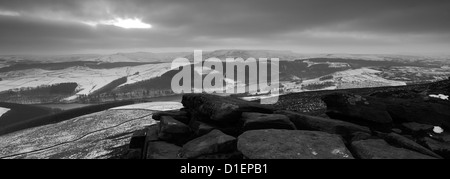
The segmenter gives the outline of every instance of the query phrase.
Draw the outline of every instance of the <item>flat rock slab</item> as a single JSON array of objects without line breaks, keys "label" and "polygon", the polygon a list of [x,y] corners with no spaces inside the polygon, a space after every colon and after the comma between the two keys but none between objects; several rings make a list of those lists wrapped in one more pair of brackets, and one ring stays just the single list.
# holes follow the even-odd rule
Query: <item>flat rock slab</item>
[{"label": "flat rock slab", "polygon": [[188,124],[190,120],[188,117],[188,113],[185,111],[176,110],[173,110],[169,111],[159,111],[154,113],[152,117],[154,120],[159,121],[161,120],[161,117],[165,116],[169,116],[177,120],[186,124]]},{"label": "flat rock slab", "polygon": [[59,159],[98,159],[115,158],[128,150],[128,146],[133,132],[140,130],[147,126],[155,124],[155,121],[151,119],[152,111],[144,110],[107,110],[109,111],[100,112],[80,117],[54,124],[47,125],[15,132],[7,135],[0,136],[0,158],[12,158],[45,159],[52,158]]},{"label": "flat rock slab", "polygon": [[381,139],[368,139],[370,140],[356,141],[351,144],[353,150],[359,158],[364,159],[434,159],[436,158],[426,155],[413,151],[407,149],[394,147],[388,144],[385,140]]},{"label": "flat rock slab", "polygon": [[448,143],[450,143],[450,133],[446,131],[445,131],[442,133],[438,134],[434,133],[430,136],[429,137],[434,139],[440,141]]},{"label": "flat rock slab", "polygon": [[183,146],[182,153],[182,157],[187,158],[194,158],[199,157],[203,155],[208,155],[218,153],[222,153],[231,152],[235,151],[236,147],[236,138],[230,136],[223,133],[219,130],[214,130],[209,133],[203,136],[190,141]]},{"label": "flat rock slab", "polygon": [[386,105],[381,101],[375,98],[369,97],[363,97],[358,95],[343,93],[335,93],[325,96],[323,99],[327,106],[327,115],[333,118],[356,123],[361,124],[379,124],[383,125],[393,123],[392,119],[386,109]]},{"label": "flat rock slab", "polygon": [[402,126],[403,127],[409,132],[414,133],[418,133],[422,132],[423,133],[432,132],[434,127],[433,125],[423,124],[418,123],[414,122],[409,122],[411,123],[403,123]]},{"label": "flat rock slab", "polygon": [[274,109],[272,106],[262,105],[258,103],[250,102],[230,97],[222,97],[214,95],[206,94],[187,94],[183,96],[182,103],[186,109],[194,110],[196,114],[200,115],[213,122],[222,123],[233,123],[237,122],[240,118],[242,113],[245,112],[272,113],[273,113]]},{"label": "flat rock slab", "polygon": [[444,104],[436,102],[429,101],[425,101],[422,99],[415,99],[411,100],[405,99],[392,99],[387,102],[387,109],[392,118],[397,122],[414,122],[422,124],[426,124],[436,126],[440,126],[444,128],[450,128],[450,111],[450,104]]},{"label": "flat rock slab", "polygon": [[438,158],[442,158],[442,157],[433,152],[422,146],[410,139],[401,135],[395,133],[391,133],[386,136],[385,135],[385,140],[392,144],[393,143],[395,143],[397,146],[408,149],[427,155]]},{"label": "flat rock slab", "polygon": [[450,143],[448,142],[443,142],[439,141],[426,137],[420,141],[423,145],[427,147],[432,151],[438,154],[447,159],[449,159],[450,157]]},{"label": "flat rock slab", "polygon": [[191,138],[191,129],[185,124],[181,122],[176,120],[173,118],[169,116],[162,116],[159,125],[160,126],[158,135],[159,139],[166,141],[173,142],[179,144],[186,142],[186,141],[190,136]]},{"label": "flat rock slab", "polygon": [[287,116],[279,114],[270,114],[254,113],[250,113],[244,112],[246,113],[242,113],[243,129],[243,131],[253,130],[264,129],[284,129],[295,130],[296,126],[291,122]]},{"label": "flat rock slab", "polygon": [[352,155],[347,149],[342,139],[338,135],[321,132],[310,131],[284,130],[269,129],[265,130],[248,131],[238,137],[238,149],[246,158],[253,159],[353,159]]},{"label": "flat rock slab", "polygon": [[371,130],[367,127],[362,126],[347,122],[333,119],[329,119],[320,117],[306,115],[299,113],[288,111],[278,111],[275,113],[285,115],[289,117],[289,118],[295,125],[299,130],[315,130],[334,134],[338,134],[344,136],[349,136],[357,132],[361,132],[370,134]]},{"label": "flat rock slab", "polygon": [[148,143],[147,150],[146,159],[180,159],[179,155],[181,150],[181,147],[166,142],[158,141],[154,141],[156,142],[152,142]]},{"label": "flat rock slab", "polygon": [[371,134],[363,132],[356,132],[352,134],[351,137],[350,142],[365,140],[376,138],[376,136],[372,136]]},{"label": "flat rock slab", "polygon": [[212,131],[213,130],[217,128],[213,126],[200,121],[195,121],[191,123],[189,125],[193,131],[196,136],[201,136],[206,134]]}]

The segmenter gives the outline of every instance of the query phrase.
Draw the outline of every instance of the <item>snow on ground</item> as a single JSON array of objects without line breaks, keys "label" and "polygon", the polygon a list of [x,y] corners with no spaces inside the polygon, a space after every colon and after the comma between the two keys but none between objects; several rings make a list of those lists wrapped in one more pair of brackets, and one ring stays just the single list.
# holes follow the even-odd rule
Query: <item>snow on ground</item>
[{"label": "snow on ground", "polygon": [[156,77],[160,76],[169,70],[170,70],[170,63],[163,63],[159,64],[152,64],[130,67],[125,67],[109,69],[93,69],[85,67],[73,67],[61,70],[56,70],[52,71],[39,69],[24,70],[4,73],[0,73],[0,78],[3,78],[3,81],[0,81],[0,91],[15,89],[26,87],[37,87],[43,85],[49,85],[61,83],[76,82],[79,86],[77,95],[89,94],[97,90],[115,80],[123,77],[128,76],[128,80],[126,84],[130,84]]},{"label": "snow on ground", "polygon": [[[133,67],[126,67],[127,74],[132,75],[128,77],[127,83],[126,83],[120,86],[122,86],[128,84],[132,84],[138,82],[150,79],[156,77],[161,76],[165,73],[171,70],[171,63],[163,63],[159,64],[152,64],[139,66]],[[135,74],[139,72],[139,74],[135,75]]]},{"label": "snow on ground", "polygon": [[430,97],[435,98],[436,98],[444,100],[449,100],[449,96],[447,95],[440,94],[438,95],[434,95],[433,94],[429,95]]},{"label": "snow on ground", "polygon": [[377,87],[384,86],[405,86],[406,84],[405,82],[399,81],[388,80],[381,77],[376,74],[382,73],[379,71],[367,68],[360,68],[360,69],[341,71],[343,72],[338,72],[334,74],[334,78],[339,78],[338,81],[337,79],[338,83],[337,89],[359,88]]},{"label": "snow on ground", "polygon": [[10,110],[11,109],[5,108],[0,107],[0,117],[4,114]]},{"label": "snow on ground", "polygon": [[383,78],[377,75],[382,72],[368,68],[361,68],[359,69],[355,69],[337,72],[330,75],[334,78],[327,80],[320,80],[320,78],[311,79],[302,81],[301,83],[288,81],[289,82],[281,82],[283,86],[283,90],[286,92],[298,92],[313,91],[302,88],[302,86],[305,86],[317,84],[323,84],[330,81],[333,85],[324,87],[320,89],[313,89],[316,90],[333,90],[338,89],[361,88],[375,87],[386,86],[403,86],[407,84],[401,81],[397,81],[389,80]]},{"label": "snow on ground", "polygon": [[444,132],[444,131],[440,126],[436,126],[433,128],[433,132],[434,132],[438,134],[440,134]]},{"label": "snow on ground", "polygon": [[347,63],[331,62],[314,62],[307,60],[305,61],[303,61],[303,62],[308,64],[308,68],[312,66],[321,64],[325,64],[330,65],[327,67],[332,68],[344,68],[349,67],[351,66]]},{"label": "snow on ground", "polygon": [[166,111],[179,109],[183,108],[183,105],[179,102],[151,102],[149,103],[144,103],[131,105],[118,107],[116,108],[112,108],[112,110],[128,110],[132,109],[134,110],[141,109],[159,111]]}]

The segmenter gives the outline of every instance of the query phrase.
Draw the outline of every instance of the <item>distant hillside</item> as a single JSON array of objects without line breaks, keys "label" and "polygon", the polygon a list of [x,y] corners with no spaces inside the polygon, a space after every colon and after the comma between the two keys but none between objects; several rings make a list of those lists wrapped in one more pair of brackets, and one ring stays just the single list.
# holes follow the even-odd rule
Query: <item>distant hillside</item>
[{"label": "distant hillside", "polygon": [[73,62],[68,62],[46,63],[37,62],[29,63],[31,62],[23,63],[17,63],[10,65],[6,67],[0,68],[0,73],[16,71],[33,69],[52,70],[60,70],[69,68],[74,67],[87,67],[93,69],[109,69],[125,67],[130,67],[143,65],[148,64],[154,64],[158,62],[149,63],[135,62],[116,62],[112,63],[89,61],[75,61]]},{"label": "distant hillside", "polygon": [[63,55],[56,55],[52,56],[36,55],[37,56],[29,55],[21,55],[13,56],[15,55],[4,56],[0,56],[0,61],[19,62],[29,62],[34,63],[38,62],[53,63],[59,63],[79,61],[83,61],[106,62],[111,63],[124,62],[145,63],[166,62],[170,62],[174,59],[178,57],[183,57],[188,55],[193,52],[175,52],[161,53],[139,52],[134,53],[119,53],[106,55],[94,54],[85,54]]},{"label": "distant hillside", "polygon": [[[143,98],[171,94],[171,80],[179,71],[171,69],[171,61],[179,57],[184,57],[192,61],[194,57],[192,52],[156,53],[139,52],[135,53],[120,53],[108,55],[73,55],[48,57],[40,56],[0,56],[0,93],[5,91],[36,88],[43,85],[53,85],[63,83],[76,83],[78,86],[74,95],[64,97],[64,102],[79,102],[82,97],[86,101],[110,101]],[[214,57],[224,60],[228,58],[279,58],[280,80],[283,86],[282,92],[301,92],[307,90],[319,90],[339,88],[382,86],[405,84],[418,84],[441,80],[450,75],[450,69],[445,56],[438,57],[398,55],[369,55],[329,54],[300,54],[288,51],[254,50],[218,50],[203,52],[203,60]],[[227,69],[209,69],[205,68],[203,74],[194,73],[201,70],[195,67],[193,75],[205,75],[211,72],[222,73]],[[249,81],[256,81],[258,77],[241,71],[236,73],[248,75],[243,84],[249,85]],[[224,79],[224,85],[238,83],[237,79]],[[370,73],[360,74],[350,70],[369,69]],[[1,97],[0,101],[9,101]],[[221,63],[226,68],[225,63]],[[345,72],[343,76],[341,72]]]},{"label": "distant hillside", "polygon": [[106,55],[98,57],[93,59],[95,61],[114,63],[121,62],[130,62],[145,63],[166,62],[171,62],[175,59],[177,58],[186,56],[190,54],[190,52],[183,52],[161,53],[156,53],[142,52],[139,52],[135,53],[119,53],[111,55]]},{"label": "distant hillside", "polygon": [[52,103],[58,102],[67,97],[75,94],[77,89],[78,85],[77,83],[61,83],[59,84],[47,85],[43,85],[33,88],[23,88],[0,92],[0,99],[4,102],[16,103],[27,104]]},{"label": "distant hillside", "polygon": [[[207,52],[203,52],[203,60],[214,57],[214,58],[218,58],[222,60],[224,60],[227,58],[243,58],[244,60],[250,58],[257,58],[255,59],[264,58],[279,58],[280,60],[287,61],[295,60],[303,56],[299,55],[301,54],[294,53],[290,51],[285,51],[263,50],[216,50],[218,51]],[[193,53],[185,57],[188,58],[186,59],[193,60],[194,59],[194,55]]]}]

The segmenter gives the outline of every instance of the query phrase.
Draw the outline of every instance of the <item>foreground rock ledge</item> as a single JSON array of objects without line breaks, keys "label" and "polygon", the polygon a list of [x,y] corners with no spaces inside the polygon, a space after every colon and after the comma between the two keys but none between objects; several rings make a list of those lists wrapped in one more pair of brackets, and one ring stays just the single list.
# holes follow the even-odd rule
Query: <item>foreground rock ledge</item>
[{"label": "foreground rock ledge", "polygon": [[182,150],[181,155],[186,158],[195,158],[203,155],[232,152],[235,151],[236,145],[236,138],[230,136],[223,133],[219,130],[213,130],[213,131],[203,136],[193,140],[184,145]]},{"label": "foreground rock ledge", "polygon": [[266,105],[262,105],[258,103],[249,102],[229,97],[222,97],[214,95],[204,94],[187,94],[183,96],[182,103],[185,108],[192,110],[197,114],[200,115],[208,120],[220,123],[232,123],[237,122],[240,118],[242,113],[245,112],[270,113],[269,114],[273,113],[274,108]]},{"label": "foreground rock ledge", "polygon": [[352,143],[352,148],[361,159],[434,159],[436,158],[426,155],[413,151],[402,148],[399,148],[391,146],[385,141],[382,139],[372,139],[368,140],[358,141]]},{"label": "foreground rock ledge", "polygon": [[238,149],[246,158],[253,159],[353,159],[353,157],[344,144],[343,140],[338,135],[330,134],[322,132],[308,131],[282,130],[269,129],[267,130],[257,130],[245,132],[245,133],[238,137]]},{"label": "foreground rock ledge", "polygon": [[378,99],[370,97],[364,97],[357,95],[346,93],[336,93],[325,96],[322,100],[327,104],[327,115],[333,118],[356,123],[358,124],[371,126],[376,125],[387,125],[392,123],[392,119],[388,112],[387,113],[386,105]]},{"label": "foreground rock ledge", "polygon": [[278,114],[271,114],[251,113],[247,113],[247,112],[242,114],[243,128],[244,131],[263,129],[283,129],[294,130],[296,129],[295,125],[291,122],[287,116]]},{"label": "foreground rock ledge", "polygon": [[329,133],[334,134],[338,134],[344,136],[351,136],[353,133],[360,132],[371,134],[371,130],[367,127],[362,126],[347,122],[338,120],[324,118],[313,116],[306,115],[290,111],[278,111],[275,113],[286,115],[299,130],[315,130]]}]

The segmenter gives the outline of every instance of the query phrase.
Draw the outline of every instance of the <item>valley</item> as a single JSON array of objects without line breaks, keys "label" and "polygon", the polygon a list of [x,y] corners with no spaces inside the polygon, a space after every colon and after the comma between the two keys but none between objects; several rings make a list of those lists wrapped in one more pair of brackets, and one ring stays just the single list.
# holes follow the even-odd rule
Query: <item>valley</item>
[{"label": "valley", "polygon": [[[171,58],[184,57],[192,61],[194,56],[190,53],[139,53],[121,53],[109,55],[75,55],[50,57],[14,56],[0,57],[0,102],[27,104],[93,104],[125,100],[135,100],[173,95],[171,88],[171,80],[180,70],[171,69]],[[442,80],[450,76],[450,68],[443,57],[432,57],[389,55],[338,55],[328,54],[306,55],[285,51],[243,50],[218,50],[202,54],[204,59],[215,57],[221,59],[242,57],[243,58],[280,58],[280,93],[285,94],[310,91],[391,86],[401,86],[409,84],[419,84]],[[247,77],[245,82],[225,78],[224,84],[229,85],[238,84],[253,85],[248,83],[252,77]],[[198,74],[198,69],[194,69],[193,73],[204,77],[209,73],[224,72],[219,70],[206,69],[202,74]]]}]

